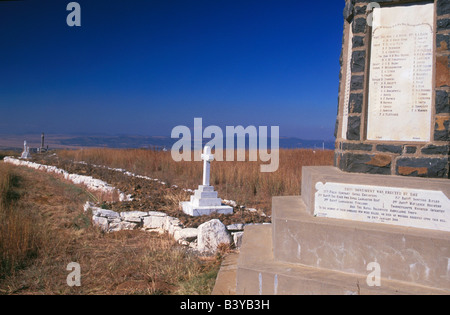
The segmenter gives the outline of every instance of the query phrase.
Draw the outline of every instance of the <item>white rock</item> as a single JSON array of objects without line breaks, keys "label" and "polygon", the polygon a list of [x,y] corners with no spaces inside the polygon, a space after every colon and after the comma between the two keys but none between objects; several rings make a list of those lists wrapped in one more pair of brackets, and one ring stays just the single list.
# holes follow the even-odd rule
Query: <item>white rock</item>
[{"label": "white rock", "polygon": [[128,212],[122,212],[120,213],[120,217],[125,221],[135,223],[140,225],[143,221],[143,218],[148,217],[148,212],[138,211],[132,211]]},{"label": "white rock", "polygon": [[119,222],[115,222],[109,223],[109,230],[107,231],[112,232],[117,232],[122,230],[122,224],[120,223],[122,223],[119,219]]},{"label": "white rock", "polygon": [[168,216],[167,215],[163,228],[166,231],[171,235],[174,235],[175,232],[182,229],[182,225],[179,219]]},{"label": "white rock", "polygon": [[184,241],[191,242],[197,239],[198,233],[198,229],[196,228],[184,228],[186,229],[182,229],[175,231],[174,236],[175,240],[179,242]]},{"label": "white rock", "polygon": [[125,193],[121,192],[119,195],[119,200],[120,202],[129,201],[133,201],[132,195],[130,194],[126,195]]},{"label": "white rock", "polygon": [[86,212],[95,206],[94,205],[94,204],[88,201],[87,201],[83,207],[84,211],[85,212]]},{"label": "white rock", "polygon": [[92,218],[93,224],[100,227],[104,232],[108,232],[109,228],[109,226],[108,219],[104,217],[95,216],[95,214]]},{"label": "white rock", "polygon": [[146,229],[163,229],[166,221],[167,214],[163,213],[157,212],[150,211],[152,212],[149,212],[149,216],[143,218],[143,227]]},{"label": "white rock", "polygon": [[111,210],[109,210],[98,208],[93,208],[93,212],[92,210],[94,216],[102,217],[111,219],[118,218],[119,218],[119,214],[118,213]]},{"label": "white rock", "polygon": [[221,221],[217,219],[213,219],[199,226],[198,229],[197,247],[198,251],[205,253],[214,253],[217,249],[220,244],[231,244],[232,240],[231,236],[225,226]]},{"label": "white rock", "polygon": [[236,248],[239,249],[241,247],[243,238],[244,232],[237,232],[233,233],[233,240]]},{"label": "white rock", "polygon": [[132,216],[125,218],[122,220],[125,222],[135,223],[140,225],[141,223],[142,225],[143,219],[139,217],[130,217]]},{"label": "white rock", "polygon": [[165,217],[167,216],[167,214],[162,212],[153,211],[149,211],[148,214],[150,216]]},{"label": "white rock", "polygon": [[243,231],[245,226],[245,224],[239,223],[235,224],[232,224],[227,226],[227,230],[231,232],[239,231]]},{"label": "white rock", "polygon": [[139,226],[137,225],[139,224],[125,221],[122,221],[121,224],[121,230],[133,230],[137,228]]},{"label": "white rock", "polygon": [[230,200],[225,200],[227,199],[223,200],[223,203],[233,207],[236,207],[237,205],[236,201]]}]

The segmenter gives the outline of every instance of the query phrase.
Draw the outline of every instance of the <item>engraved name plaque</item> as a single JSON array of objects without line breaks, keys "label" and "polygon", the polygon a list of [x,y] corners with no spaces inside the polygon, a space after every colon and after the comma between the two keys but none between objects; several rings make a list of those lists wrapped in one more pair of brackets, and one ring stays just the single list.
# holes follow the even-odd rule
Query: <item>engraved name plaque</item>
[{"label": "engraved name plaque", "polygon": [[367,140],[388,141],[399,141],[422,142],[430,141],[431,135],[431,130],[433,66],[434,4],[417,5],[380,8],[374,9],[373,17],[372,40],[370,66]]}]

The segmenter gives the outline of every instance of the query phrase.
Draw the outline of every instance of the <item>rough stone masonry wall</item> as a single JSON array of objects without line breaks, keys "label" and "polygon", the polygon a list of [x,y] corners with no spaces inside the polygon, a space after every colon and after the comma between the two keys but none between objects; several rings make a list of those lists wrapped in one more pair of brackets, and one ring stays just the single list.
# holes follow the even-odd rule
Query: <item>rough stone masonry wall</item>
[{"label": "rough stone masonry wall", "polygon": [[[435,0],[436,16],[436,23],[435,28],[436,42],[435,53],[436,57],[435,72],[435,106],[432,123],[434,127],[432,141],[428,143],[380,143],[365,140],[365,132],[367,121],[367,101],[368,71],[369,65],[371,28],[367,25],[367,5],[371,2],[358,0],[347,0],[344,12],[345,21],[343,47],[341,58],[341,67],[339,95],[339,108],[335,134],[336,138],[335,165],[344,171],[350,172],[408,176],[438,178],[450,178],[449,165],[449,150],[450,138],[449,134],[450,114],[449,100],[450,84],[450,74],[449,70],[450,60],[450,0]],[[346,67],[347,53],[352,54],[350,67],[351,71],[350,92],[348,108],[348,116],[347,139],[343,139],[340,135],[344,105],[343,96],[345,90],[344,75]],[[398,0],[378,0],[379,4],[400,4],[424,2],[420,0],[402,1]],[[352,28],[353,34],[351,51],[347,52],[349,24],[353,21]]]}]

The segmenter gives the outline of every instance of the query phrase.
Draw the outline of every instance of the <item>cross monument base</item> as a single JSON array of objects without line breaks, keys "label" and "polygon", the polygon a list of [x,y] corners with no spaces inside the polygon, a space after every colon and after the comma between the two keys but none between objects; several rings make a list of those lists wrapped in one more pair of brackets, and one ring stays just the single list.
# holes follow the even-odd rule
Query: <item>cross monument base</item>
[{"label": "cross monument base", "polygon": [[180,205],[185,213],[191,216],[197,216],[210,215],[214,213],[220,214],[224,214],[228,215],[233,213],[233,208],[230,206],[222,205],[221,199],[218,197],[218,193],[215,191],[213,186],[200,185],[198,189],[194,191],[194,194],[191,198],[189,202],[181,202]]}]

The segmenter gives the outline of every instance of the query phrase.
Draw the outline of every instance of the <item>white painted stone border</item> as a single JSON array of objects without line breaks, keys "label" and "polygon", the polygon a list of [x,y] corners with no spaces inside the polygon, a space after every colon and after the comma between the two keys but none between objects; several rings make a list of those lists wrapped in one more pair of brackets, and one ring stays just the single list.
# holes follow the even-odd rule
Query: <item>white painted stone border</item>
[{"label": "white painted stone border", "polygon": [[119,195],[119,201],[132,201],[131,195],[126,195],[118,189],[103,181],[89,176],[75,174],[71,174],[64,170],[56,167],[18,159],[11,157],[6,157],[2,160],[6,163],[9,163],[18,166],[24,166],[32,168],[37,170],[44,171],[61,175],[67,180],[71,181],[75,184],[81,184],[86,186],[90,190],[103,193],[110,194],[117,192]]},{"label": "white painted stone border", "polygon": [[[53,166],[45,165],[27,161],[11,157],[5,157],[3,162],[14,164],[14,165],[25,166],[39,170],[50,172],[63,175],[65,179],[69,180],[77,184],[85,184],[89,189],[106,193],[110,193],[116,190],[119,194],[119,201],[132,201],[133,199],[130,194],[128,195],[113,187],[107,183],[98,179],[95,179],[89,176],[74,174],[70,174],[66,171]],[[73,163],[87,165],[98,168],[102,168],[113,171],[119,172],[128,176],[153,181],[163,185],[167,185],[167,183],[158,179],[143,175],[139,175],[120,168],[113,168],[101,165],[91,164],[84,161],[73,161]],[[224,199],[221,201],[227,205],[247,210],[254,213],[256,209],[250,208],[247,209],[244,205],[238,205],[236,201]],[[194,189],[182,188],[181,189],[186,192],[193,193]],[[178,188],[178,185],[172,185],[171,188]],[[266,216],[262,211],[260,216]]]},{"label": "white painted stone border", "polygon": [[234,243],[236,248],[239,248],[242,242],[244,224],[234,224],[226,227],[223,223],[216,219],[211,220],[201,225],[197,228],[185,228],[181,223],[179,219],[169,216],[162,212],[151,211],[147,212],[139,211],[124,212],[118,213],[111,210],[107,210],[96,207],[90,202],[86,202],[83,208],[85,212],[92,211],[92,222],[102,230],[107,233],[115,232],[123,230],[131,230],[140,229],[144,231],[163,233],[167,233],[175,239],[179,244],[184,245],[196,250],[201,253],[214,253],[217,249],[219,244],[224,243],[230,245]]}]

